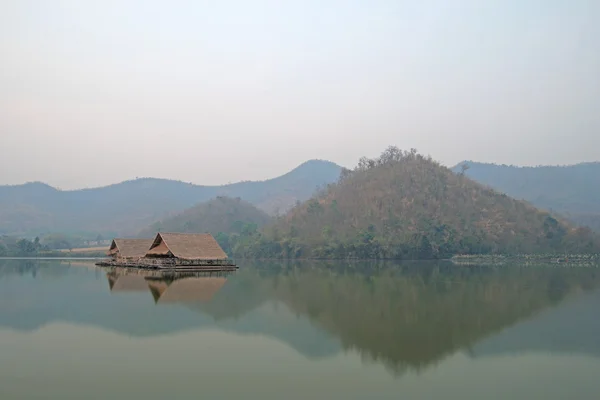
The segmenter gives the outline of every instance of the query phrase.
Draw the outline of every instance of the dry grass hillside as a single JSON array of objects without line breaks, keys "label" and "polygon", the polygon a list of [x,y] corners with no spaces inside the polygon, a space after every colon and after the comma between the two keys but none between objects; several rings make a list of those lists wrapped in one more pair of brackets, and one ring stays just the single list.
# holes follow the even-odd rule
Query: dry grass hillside
[{"label": "dry grass hillside", "polygon": [[353,171],[344,171],[339,182],[331,185],[313,198],[293,209],[286,215],[267,227],[261,235],[255,235],[242,252],[247,256],[306,257],[344,258],[348,257],[369,258],[437,258],[459,253],[506,253],[589,252],[598,250],[598,241],[588,228],[574,228],[568,223],[523,201],[516,200],[481,185],[462,175],[457,174],[415,151],[403,152],[391,146],[377,159],[362,159]]}]

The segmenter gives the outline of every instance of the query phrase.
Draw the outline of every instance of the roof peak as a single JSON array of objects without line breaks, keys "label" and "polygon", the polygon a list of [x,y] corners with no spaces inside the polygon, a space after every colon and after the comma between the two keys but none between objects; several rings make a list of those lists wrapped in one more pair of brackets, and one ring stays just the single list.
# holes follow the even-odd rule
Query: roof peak
[{"label": "roof peak", "polygon": [[203,235],[209,235],[213,236],[211,234],[207,232],[205,233],[191,233],[173,232],[158,232],[158,234],[163,235],[163,234],[174,235],[196,236]]}]

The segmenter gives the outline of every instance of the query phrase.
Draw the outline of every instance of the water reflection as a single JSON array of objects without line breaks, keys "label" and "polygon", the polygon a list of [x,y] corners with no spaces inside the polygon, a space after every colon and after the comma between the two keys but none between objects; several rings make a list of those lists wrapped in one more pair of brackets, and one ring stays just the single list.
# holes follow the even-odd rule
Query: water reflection
[{"label": "water reflection", "polygon": [[[397,376],[408,370],[419,372],[462,350],[474,358],[500,354],[531,351],[570,351],[596,356],[600,355],[595,339],[600,333],[600,324],[586,322],[600,305],[600,298],[595,291],[600,285],[600,273],[594,268],[532,267],[459,267],[444,263],[364,264],[316,263],[242,265],[235,273],[160,273],[119,268],[101,269],[85,264],[36,263],[29,261],[0,261],[0,325],[21,330],[34,330],[51,321],[66,321],[97,326],[132,336],[154,336],[194,329],[211,328],[241,334],[259,334],[282,341],[310,359],[329,357],[346,352],[360,354],[363,362],[381,364]],[[543,340],[551,336],[548,331],[561,332],[556,343]],[[589,340],[581,340],[583,328]]]},{"label": "water reflection", "polygon": [[[317,325],[340,339],[344,348],[358,351],[365,360],[383,363],[391,370],[399,374],[407,369],[420,370],[459,350],[469,351],[478,342],[560,303],[581,292],[597,288],[600,283],[600,275],[597,269],[529,268],[458,268],[450,264],[413,263],[390,267],[343,267],[333,264],[298,267],[276,271],[271,277],[261,276],[265,290],[299,314],[306,315]],[[576,333],[570,340],[577,341]]]},{"label": "water reflection", "polygon": [[[266,302],[281,303],[296,315],[307,317],[316,328],[323,330],[339,340],[343,349],[360,353],[364,362],[383,363],[397,375],[410,368],[418,371],[459,350],[464,350],[473,356],[482,350],[472,350],[478,342],[562,302],[572,295],[597,288],[600,283],[598,269],[567,269],[554,267],[520,268],[459,267],[442,263],[413,263],[398,265],[343,265],[335,263],[301,263],[293,265],[272,264],[243,268],[235,277],[236,289],[227,290],[227,277],[197,276],[193,277],[172,275],[167,278],[148,276],[135,282],[127,270],[117,269],[110,272],[109,278],[130,279],[132,289],[140,287],[150,291],[157,303],[176,302],[187,304],[189,308],[212,316],[216,319],[242,315]],[[240,298],[254,298],[250,304],[235,300]],[[222,289],[224,295],[214,296]]]},{"label": "water reflection", "polygon": [[212,272],[208,273],[202,272],[168,272],[141,270],[115,267],[109,269],[106,274],[111,292],[125,292],[150,291],[156,303],[182,303],[209,302],[213,296],[226,283],[228,273]]}]

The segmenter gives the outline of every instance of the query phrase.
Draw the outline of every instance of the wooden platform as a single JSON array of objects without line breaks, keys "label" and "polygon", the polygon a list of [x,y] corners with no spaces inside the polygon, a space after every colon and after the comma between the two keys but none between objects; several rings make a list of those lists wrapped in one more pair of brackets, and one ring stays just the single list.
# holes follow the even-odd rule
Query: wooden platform
[{"label": "wooden platform", "polygon": [[151,263],[143,262],[125,262],[110,260],[103,260],[95,264],[96,266],[109,267],[135,268],[137,269],[171,271],[184,272],[188,271],[193,272],[198,271],[207,272],[230,271],[234,271],[239,268],[231,262],[214,264],[215,263],[188,263],[184,264],[170,263],[159,263],[155,262]]}]

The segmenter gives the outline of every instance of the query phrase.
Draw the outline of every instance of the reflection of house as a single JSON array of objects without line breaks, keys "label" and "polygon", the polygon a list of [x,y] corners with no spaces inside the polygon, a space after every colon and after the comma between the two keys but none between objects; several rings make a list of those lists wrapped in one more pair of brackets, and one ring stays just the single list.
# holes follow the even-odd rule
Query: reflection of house
[{"label": "reflection of house", "polygon": [[160,233],[158,233],[145,254],[147,258],[170,260],[185,264],[194,264],[198,263],[207,264],[219,264],[227,260],[227,256],[213,236],[209,234]]},{"label": "reflection of house", "polygon": [[118,238],[113,240],[107,255],[111,256],[116,261],[128,261],[137,260],[143,258],[150,247],[153,241],[152,239],[120,239]]},{"label": "reflection of house", "polygon": [[138,275],[130,274],[126,275],[112,274],[107,274],[110,290],[113,292],[136,291],[148,291],[148,284],[143,275]]},{"label": "reflection of house", "polygon": [[157,280],[155,281],[149,280],[148,285],[157,303],[182,303],[205,302],[209,302],[212,298],[221,288],[225,283],[227,279],[224,277],[191,277],[175,280],[171,282]]},{"label": "reflection of house", "polygon": [[114,267],[106,274],[111,292],[130,291],[150,291],[156,302],[165,303],[186,303],[209,302],[212,298],[223,286],[227,280],[228,273],[184,272],[172,272],[165,270],[154,270],[131,268]]}]

